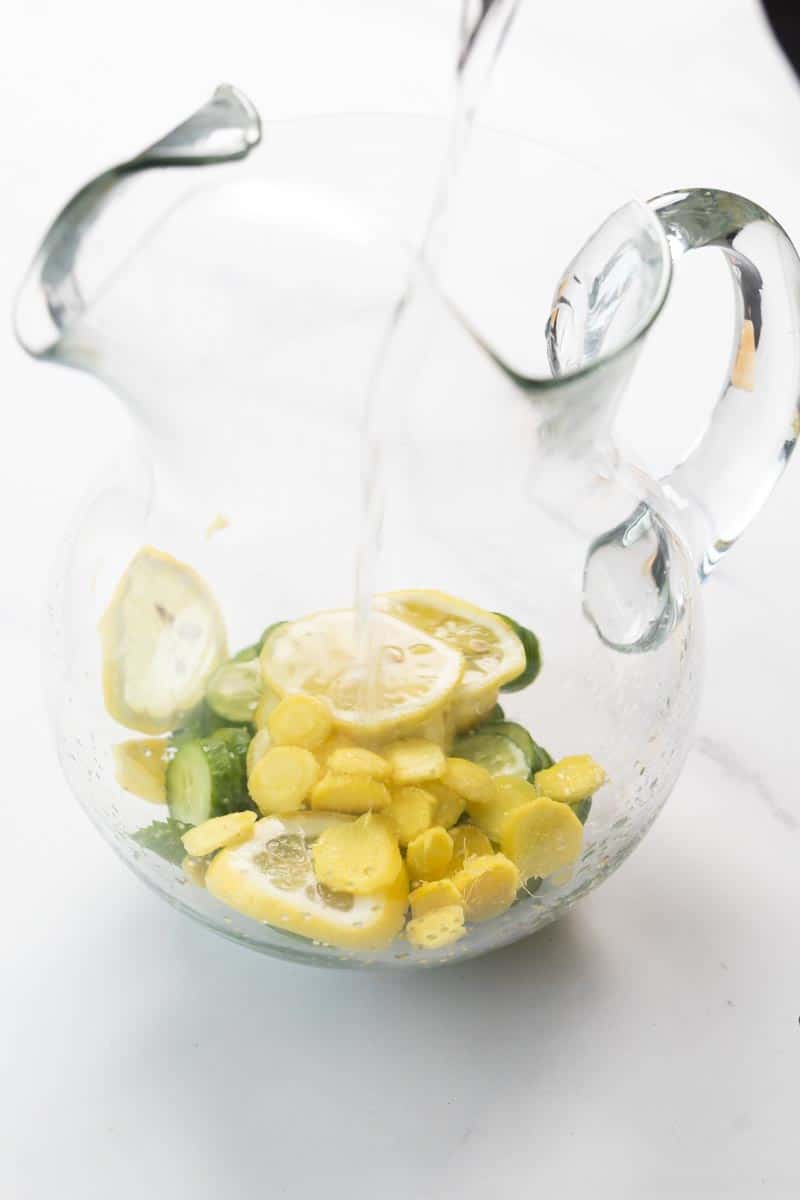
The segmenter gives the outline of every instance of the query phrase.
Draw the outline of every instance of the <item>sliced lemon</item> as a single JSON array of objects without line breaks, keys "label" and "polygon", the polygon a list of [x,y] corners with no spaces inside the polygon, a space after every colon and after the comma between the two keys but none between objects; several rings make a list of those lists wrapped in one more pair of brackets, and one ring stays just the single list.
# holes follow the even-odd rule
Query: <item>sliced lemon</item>
[{"label": "sliced lemon", "polygon": [[462,695],[460,687],[454,696],[447,713],[448,723],[456,733],[462,733],[470,730],[479,725],[488,718],[489,714],[496,707],[499,693],[498,688],[489,688],[482,692],[475,694],[468,692]]},{"label": "sliced lemon", "polygon": [[375,607],[402,620],[451,647],[463,656],[465,666],[455,699],[460,702],[461,719],[468,723],[470,710],[468,700],[485,696],[522,673],[526,665],[525,649],[519,637],[501,617],[438,590],[420,589],[386,593],[375,598]]},{"label": "sliced lemon", "polygon": [[318,882],[314,871],[311,842],[328,828],[352,819],[332,814],[301,814],[293,816],[271,816],[257,822],[248,842],[220,851],[208,868],[205,878],[207,890],[223,903],[249,917],[286,931],[346,949],[374,949],[386,946],[402,931],[408,900],[408,880],[403,866],[389,886],[364,896],[333,890]]},{"label": "sliced lemon", "polygon": [[127,568],[100,623],[103,660],[103,684],[106,709],[113,718],[128,727],[149,734],[168,732],[179,724],[179,717],[203,698],[208,677],[228,657],[224,622],[209,587],[191,567],[152,547],[141,549]]},{"label": "sliced lemon", "polygon": [[268,685],[283,696],[301,692],[326,701],[337,727],[369,737],[403,729],[442,709],[460,681],[464,661],[460,652],[404,621],[383,612],[373,612],[370,626],[368,666],[359,657],[356,619],[352,609],[320,613],[279,626],[267,637],[261,653],[261,670]]}]

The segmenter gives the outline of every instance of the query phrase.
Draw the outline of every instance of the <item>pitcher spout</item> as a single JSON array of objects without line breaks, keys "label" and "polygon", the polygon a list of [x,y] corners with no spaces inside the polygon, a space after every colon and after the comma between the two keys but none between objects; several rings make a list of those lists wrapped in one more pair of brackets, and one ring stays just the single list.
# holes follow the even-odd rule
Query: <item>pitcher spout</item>
[{"label": "pitcher spout", "polygon": [[79,190],[56,217],[39,247],[18,294],[14,311],[14,329],[21,346],[32,356],[70,362],[70,354],[65,352],[65,335],[87,315],[96,296],[130,256],[153,223],[173,204],[180,185],[172,173],[152,170],[165,167],[197,167],[222,164],[246,157],[261,138],[261,119],[251,102],[239,90],[225,83],[217,88],[210,100],[168,134],[133,158],[106,170]]}]

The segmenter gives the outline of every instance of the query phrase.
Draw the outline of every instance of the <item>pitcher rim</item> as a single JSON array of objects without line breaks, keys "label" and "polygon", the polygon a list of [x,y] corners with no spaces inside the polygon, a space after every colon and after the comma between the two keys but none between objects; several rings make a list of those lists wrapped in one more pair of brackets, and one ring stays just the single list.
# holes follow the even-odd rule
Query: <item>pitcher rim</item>
[{"label": "pitcher rim", "polygon": [[[80,187],[57,213],[40,240],[14,297],[11,317],[16,340],[25,352],[37,359],[56,358],[59,346],[69,331],[70,323],[58,324],[41,281],[43,270],[52,257],[57,241],[63,244],[70,234],[75,241],[82,232],[74,211],[82,198],[105,187],[111,192],[118,181],[142,170],[166,170],[176,165],[196,167],[221,164],[218,155],[200,155],[179,164],[168,161],[149,161],[147,150],[129,161],[109,167]],[[484,343],[485,349],[524,387],[532,391],[552,390],[563,384],[586,377],[621,358],[641,342],[661,312],[670,288],[672,276],[672,260],[664,228],[648,202],[631,191],[627,201],[636,203],[660,247],[660,278],[654,299],[621,342],[583,365],[566,369],[556,375],[523,375],[512,370]],[[265,129],[348,123],[397,123],[446,128],[449,119],[439,114],[414,112],[342,110],[334,113],[314,113],[280,116],[265,123]],[[474,124],[480,133],[494,139],[508,139],[535,150],[539,149],[610,182],[610,178],[592,162],[566,152],[554,144],[515,130],[478,120]],[[228,155],[227,160],[244,158],[261,140],[260,120],[254,105],[229,85],[220,85],[215,96],[227,89],[243,100],[248,114],[254,116],[258,132],[241,153]],[[34,306],[49,325],[47,337],[28,337],[24,326],[28,319],[23,311],[27,304]],[[91,312],[91,300],[81,315]]]}]

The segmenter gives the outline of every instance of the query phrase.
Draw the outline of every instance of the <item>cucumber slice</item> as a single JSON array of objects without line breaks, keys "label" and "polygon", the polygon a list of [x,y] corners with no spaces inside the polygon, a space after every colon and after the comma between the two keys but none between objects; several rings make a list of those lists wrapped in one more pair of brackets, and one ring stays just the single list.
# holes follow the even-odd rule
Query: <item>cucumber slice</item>
[{"label": "cucumber slice", "polygon": [[494,725],[492,729],[502,733],[516,742],[529,758],[531,779],[536,772],[553,765],[553,760],[546,749],[535,742],[527,730],[516,722],[502,722]]},{"label": "cucumber slice", "polygon": [[255,647],[257,654],[260,654],[269,635],[276,629],[288,623],[287,621],[282,620],[273,623],[266,627]]},{"label": "cucumber slice", "polygon": [[181,724],[171,735],[170,740],[173,745],[178,747],[189,741],[209,736],[225,723],[209,707],[204,700],[202,701],[186,714]]},{"label": "cucumber slice", "polygon": [[547,750],[543,747],[537,744],[538,762],[535,762],[532,768],[532,775],[538,771],[546,769],[554,765],[554,760]]},{"label": "cucumber slice", "polygon": [[530,773],[530,763],[526,754],[514,740],[503,733],[482,729],[455,742],[452,751],[452,756],[466,759],[483,767],[494,776],[513,776],[527,780]]},{"label": "cucumber slice", "polygon": [[247,789],[246,776],[246,754],[250,739],[250,730],[241,728],[223,728],[208,737],[185,742],[168,766],[166,778],[167,800],[172,817],[190,825],[196,825],[212,817],[253,808]]},{"label": "cucumber slice", "polygon": [[505,713],[502,707],[499,703],[496,703],[492,709],[488,713],[483,720],[481,724],[482,726],[499,723],[505,720]]},{"label": "cucumber slice", "polygon": [[236,662],[246,662],[259,657],[263,645],[267,637],[273,630],[286,623],[285,621],[280,621],[272,624],[266,628],[257,642],[244,648],[235,655],[231,661]]},{"label": "cucumber slice", "polygon": [[[206,701],[211,710],[225,720],[244,723],[252,720],[262,692],[262,680],[259,661],[256,656],[245,659],[238,656],[217,669],[212,676],[207,687]],[[254,648],[249,648],[241,654],[247,653]]]},{"label": "cucumber slice", "polygon": [[571,806],[572,810],[580,821],[582,825],[585,825],[591,810],[592,804],[592,797],[589,797]]},{"label": "cucumber slice", "polygon": [[[499,735],[513,742],[518,748],[527,764],[527,770],[523,775],[521,762],[516,770],[494,770],[484,762],[480,762],[493,774],[508,774],[517,775],[521,778],[532,780],[535,773],[551,765],[553,761],[548,752],[536,743],[526,729],[516,722],[506,721],[497,721],[486,723],[473,733],[463,738],[457,743],[458,749],[454,748],[453,753],[477,762],[482,760],[472,759],[469,744],[475,738],[486,735],[490,736]],[[484,753],[479,746],[478,753]]]},{"label": "cucumber slice", "polygon": [[541,656],[538,638],[533,632],[502,613],[495,613],[508,624],[517,635],[522,643],[525,651],[526,663],[525,669],[514,679],[502,685],[500,690],[507,693],[519,691],[527,687],[535,680],[541,668]]},{"label": "cucumber slice", "polygon": [[192,827],[188,824],[172,818],[164,821],[156,821],[134,833],[132,837],[135,842],[158,855],[174,865],[180,865],[187,853],[180,838]]},{"label": "cucumber slice", "polygon": [[508,721],[501,721],[483,726],[480,732],[501,734],[514,742],[521,749],[529,764],[529,771],[537,760],[537,745],[526,729],[516,722]]},{"label": "cucumber slice", "polygon": [[260,652],[260,643],[256,643],[243,649],[233,656],[231,663],[245,663],[257,659]]},{"label": "cucumber slice", "polygon": [[525,728],[515,722],[498,722],[489,727],[485,727],[485,732],[496,731],[502,733],[517,743],[529,759],[530,763],[530,779],[538,771],[553,765],[553,760],[547,750],[536,742]]}]

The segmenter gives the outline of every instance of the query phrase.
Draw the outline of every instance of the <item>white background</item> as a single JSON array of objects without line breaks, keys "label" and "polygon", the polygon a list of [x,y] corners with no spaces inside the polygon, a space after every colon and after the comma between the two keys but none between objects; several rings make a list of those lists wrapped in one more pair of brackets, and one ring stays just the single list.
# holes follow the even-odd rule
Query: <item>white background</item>
[{"label": "white background", "polygon": [[[321,973],[256,957],[193,926],[140,886],[89,827],[62,780],[49,739],[40,696],[38,630],[48,568],[71,509],[126,427],[118,402],[89,380],[29,363],[11,340],[6,317],[0,341],[3,416],[0,485],[4,565],[0,573],[3,802],[0,839],[0,1194],[6,1200],[247,1197],[503,1197],[796,1197],[800,1191],[797,1121],[800,1072],[800,893],[797,706],[800,466],[794,465],[756,526],[707,588],[709,676],[695,751],[654,833],[616,876],[560,924],[526,942],[461,968],[403,975]],[[55,209],[88,177],[156,138],[227,79],[252,95],[264,116],[348,110],[444,111],[457,22],[457,0],[328,0],[106,3],[5,0],[0,79],[0,309],[6,311],[35,243]],[[751,0],[674,0],[658,7],[628,0],[573,0],[563,6],[524,0],[523,12],[487,107],[487,119],[559,143],[623,176],[643,195],[695,183],[726,187],[757,198],[800,241],[800,91]],[[627,438],[651,437],[642,454],[659,457],[658,411],[679,397],[686,412],[705,403],[722,366],[712,304],[696,292],[704,272],[689,266],[661,327],[650,342],[632,393],[649,406],[626,413]]]}]

